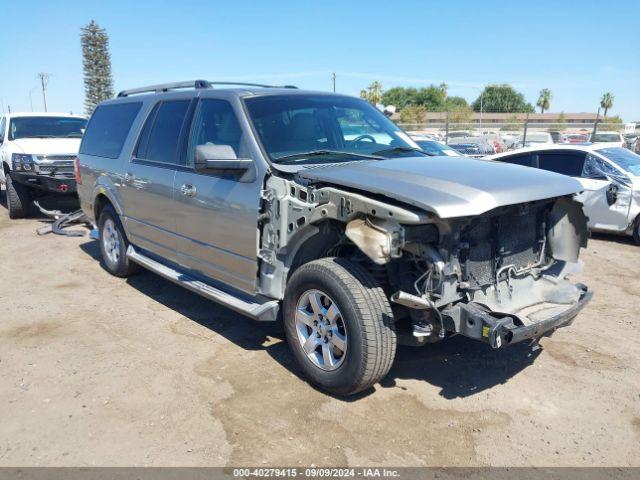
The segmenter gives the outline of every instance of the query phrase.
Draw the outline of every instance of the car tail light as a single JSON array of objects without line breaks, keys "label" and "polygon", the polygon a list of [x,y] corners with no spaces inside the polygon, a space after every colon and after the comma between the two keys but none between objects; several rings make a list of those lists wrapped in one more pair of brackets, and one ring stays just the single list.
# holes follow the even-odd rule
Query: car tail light
[{"label": "car tail light", "polygon": [[80,171],[79,159],[77,156],[74,160],[74,171],[76,183],[78,185],[82,185],[82,181]]}]

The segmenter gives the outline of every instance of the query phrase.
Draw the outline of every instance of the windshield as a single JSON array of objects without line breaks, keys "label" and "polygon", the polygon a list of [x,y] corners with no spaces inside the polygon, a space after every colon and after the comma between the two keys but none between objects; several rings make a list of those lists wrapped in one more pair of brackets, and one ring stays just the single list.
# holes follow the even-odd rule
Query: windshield
[{"label": "windshield", "polygon": [[446,145],[440,143],[436,141],[424,140],[415,140],[421,149],[427,153],[433,155],[460,156],[462,155],[452,148]]},{"label": "windshield", "polygon": [[[249,98],[245,100],[248,112],[263,147],[270,159],[276,163],[287,163],[293,160],[310,163],[351,160],[360,156],[381,156],[386,158],[424,154],[413,150],[419,148],[404,132],[369,103],[359,99],[334,95],[270,95],[261,97]],[[307,158],[304,153],[315,153]]]},{"label": "windshield", "polygon": [[75,138],[81,138],[86,125],[86,120],[81,118],[45,116],[39,117],[30,117],[12,117],[9,127],[9,140],[13,140],[23,138],[50,138],[54,137]]},{"label": "windshield", "polygon": [[620,135],[616,133],[596,133],[592,138],[592,142],[621,142]]},{"label": "windshield", "polygon": [[595,151],[602,155],[617,165],[623,170],[630,173],[635,176],[640,176],[640,155],[636,154],[625,148],[619,147],[599,149]]}]

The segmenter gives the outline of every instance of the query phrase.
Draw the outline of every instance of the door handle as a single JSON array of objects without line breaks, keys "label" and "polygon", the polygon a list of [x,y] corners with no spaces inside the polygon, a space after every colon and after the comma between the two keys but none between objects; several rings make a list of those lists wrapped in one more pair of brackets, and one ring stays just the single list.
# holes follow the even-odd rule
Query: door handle
[{"label": "door handle", "polygon": [[193,197],[196,195],[197,191],[196,187],[192,185],[188,184],[183,184],[180,190],[182,194],[188,197]]}]

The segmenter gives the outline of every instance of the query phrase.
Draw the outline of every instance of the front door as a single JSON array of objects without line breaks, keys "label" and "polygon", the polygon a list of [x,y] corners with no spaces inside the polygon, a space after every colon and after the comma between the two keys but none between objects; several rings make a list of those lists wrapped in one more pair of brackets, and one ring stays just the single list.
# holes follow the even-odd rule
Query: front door
[{"label": "front door", "polygon": [[584,205],[584,210],[589,219],[589,228],[616,231],[624,231],[629,223],[628,215],[632,197],[632,185],[627,175],[593,154],[588,154],[582,175],[579,179],[584,188],[584,192],[577,197]]},{"label": "front door", "polygon": [[177,261],[177,244],[174,181],[179,162],[178,147],[181,130],[189,107],[190,100],[173,100],[160,102],[154,107],[147,119],[141,133],[131,161],[127,166],[122,182],[123,186],[122,193],[124,198],[126,227],[132,243],[171,261]]},{"label": "front door", "polygon": [[194,151],[197,145],[213,144],[230,146],[239,158],[251,158],[246,143],[246,135],[239,124],[231,104],[225,100],[213,99],[201,99],[196,107],[190,132],[184,169],[177,171],[174,182],[175,188],[179,263],[198,275],[211,278],[249,293],[255,293],[257,270],[257,253],[259,236],[257,222],[260,198],[261,183],[259,179],[248,183],[240,182],[236,175],[215,175],[199,173],[193,170]]}]

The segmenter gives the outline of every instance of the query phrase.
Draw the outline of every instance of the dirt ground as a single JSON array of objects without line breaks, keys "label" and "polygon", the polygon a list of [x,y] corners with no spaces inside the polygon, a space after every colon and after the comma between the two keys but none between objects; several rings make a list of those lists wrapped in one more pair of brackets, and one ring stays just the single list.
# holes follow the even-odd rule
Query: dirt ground
[{"label": "dirt ground", "polygon": [[602,236],[592,239],[583,257],[585,270],[581,280],[596,291],[593,301],[572,325],[541,341],[539,350],[521,344],[495,353],[485,345],[460,337],[420,349],[401,347],[390,375],[374,389],[345,402],[318,392],[301,379],[277,325],[255,323],[145,271],[125,281],[111,276],[100,267],[98,243],[87,238],[36,237],[40,219],[9,221],[4,206],[0,208],[0,466],[147,466],[333,465],[366,466],[531,466],[640,466],[640,330],[638,326],[640,249],[624,239]]}]

